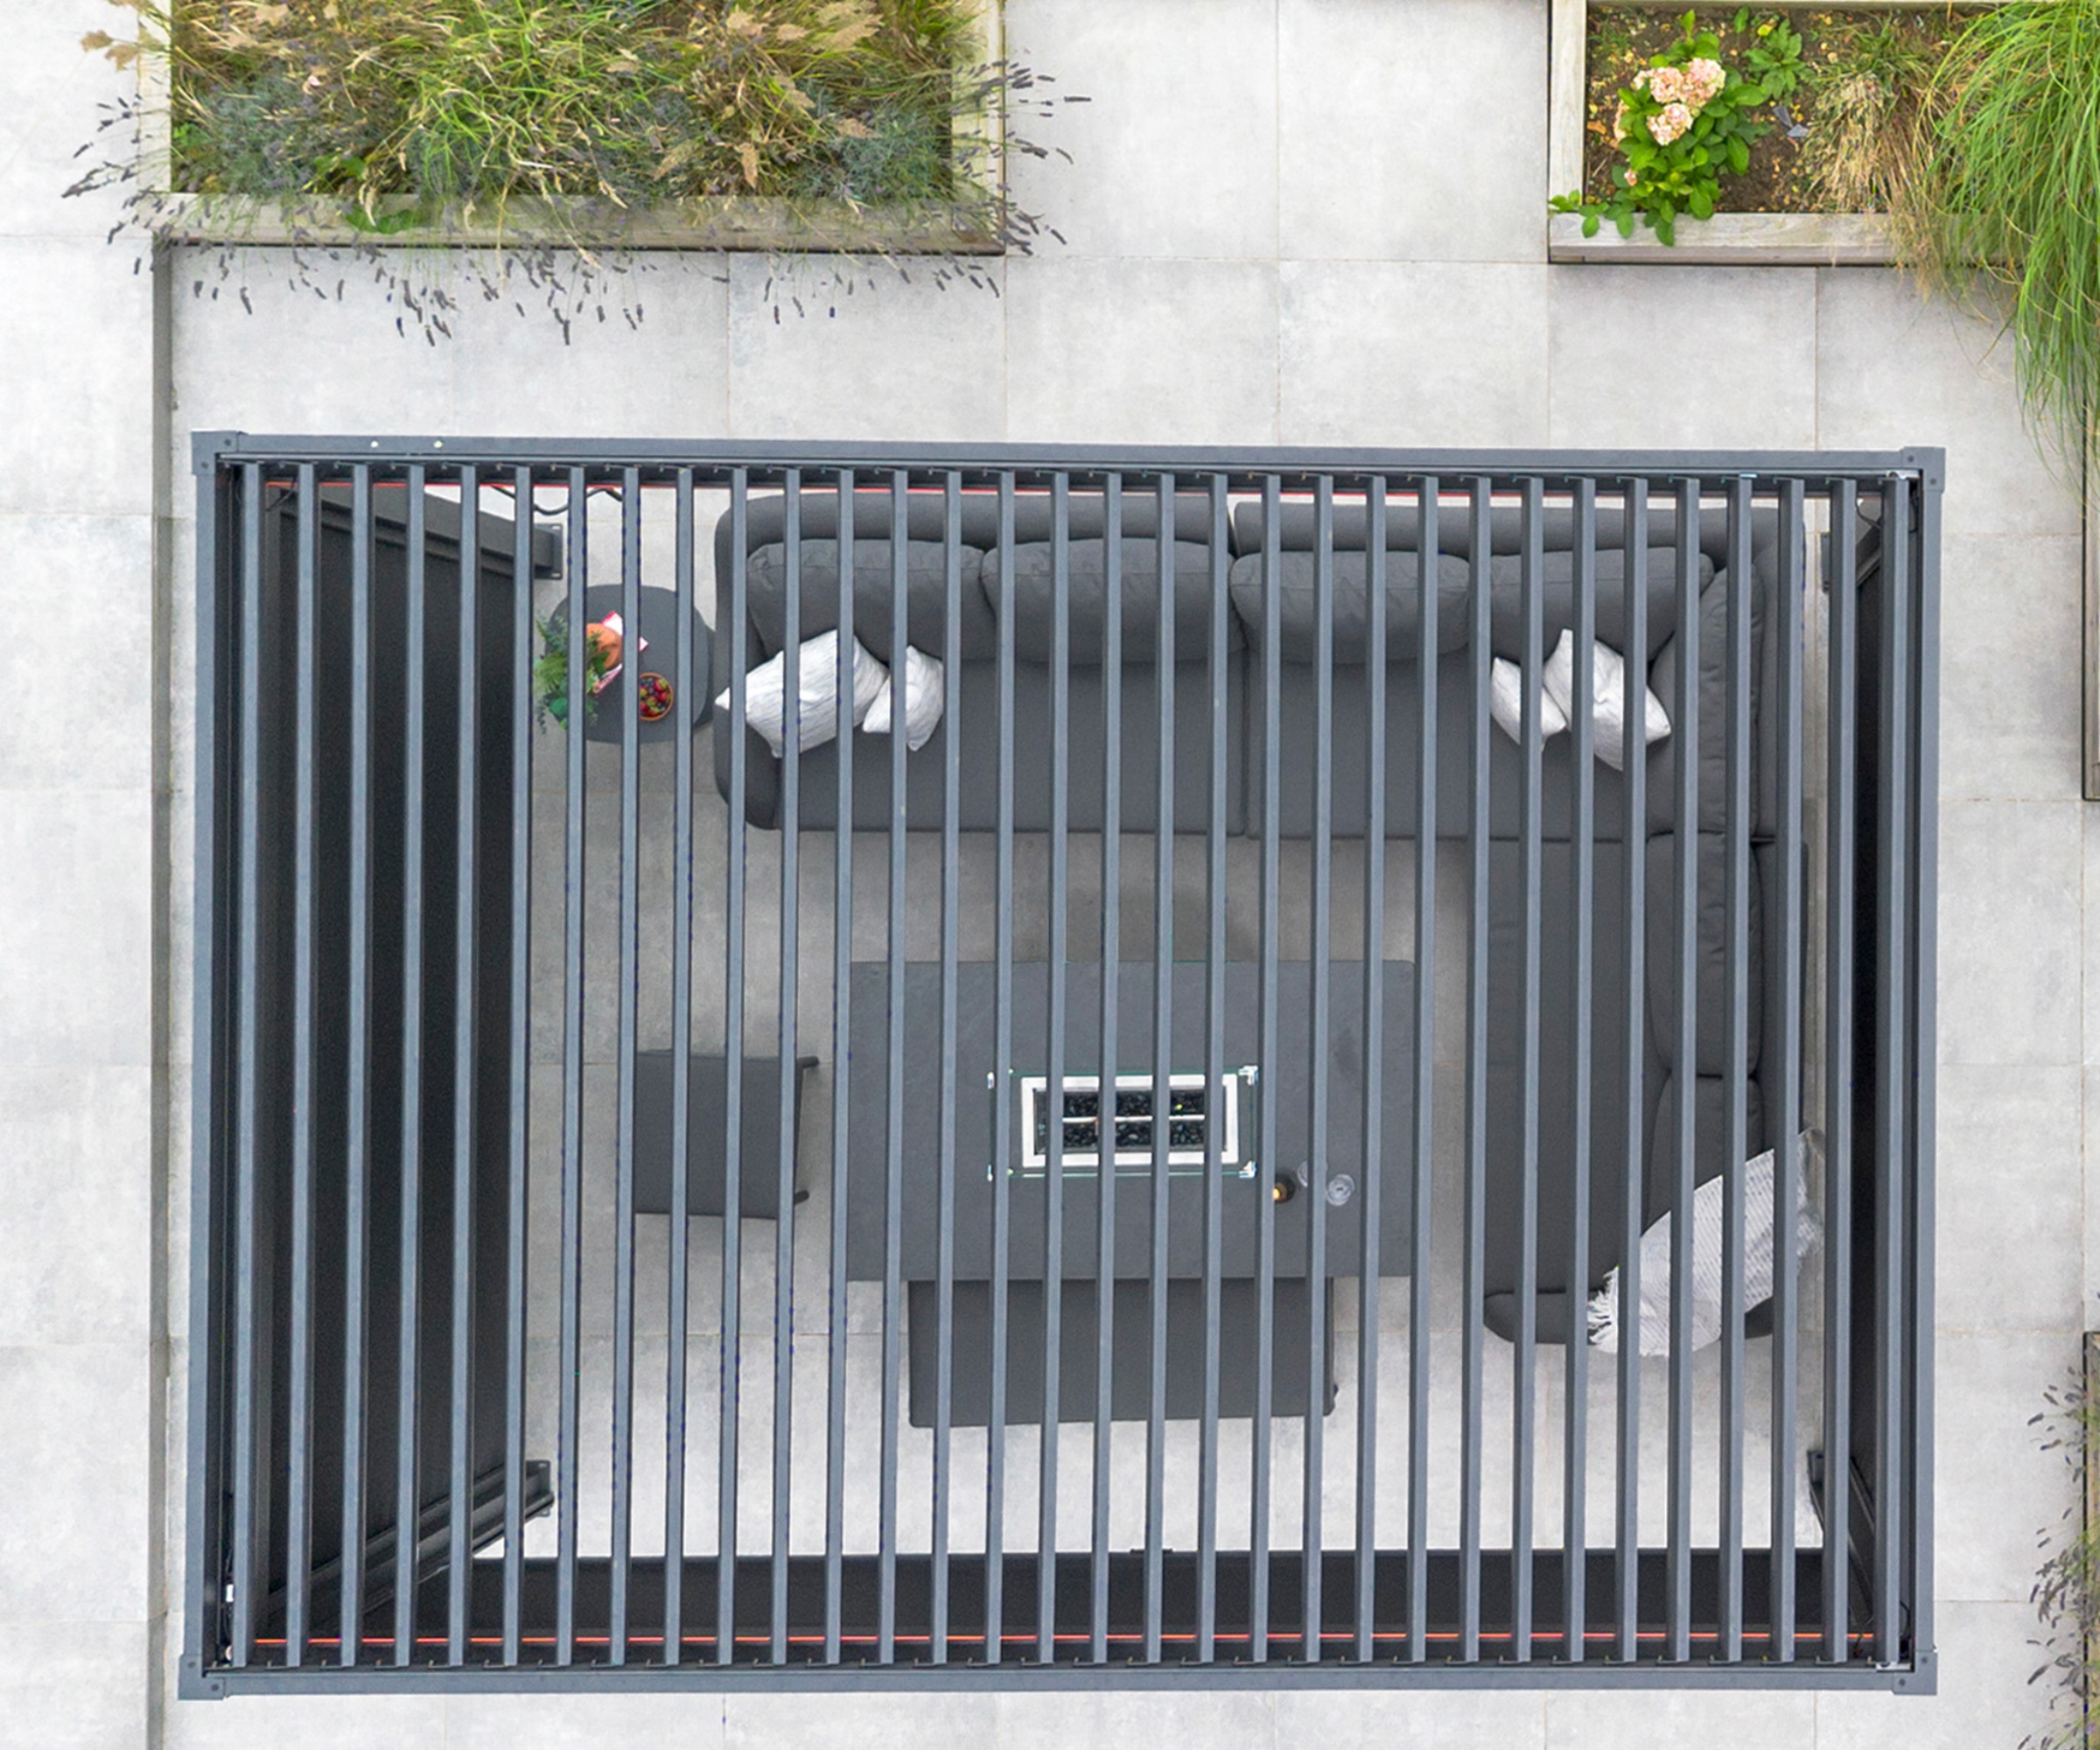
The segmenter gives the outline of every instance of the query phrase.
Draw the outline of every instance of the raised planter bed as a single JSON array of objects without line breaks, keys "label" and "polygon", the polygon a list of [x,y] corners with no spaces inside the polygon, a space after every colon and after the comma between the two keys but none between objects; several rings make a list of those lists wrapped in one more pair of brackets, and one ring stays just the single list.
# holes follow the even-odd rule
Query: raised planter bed
[{"label": "raised planter bed", "polygon": [[[1587,237],[1579,214],[1555,213],[1549,220],[1548,254],[1550,261],[1682,264],[1886,265],[1894,259],[1892,229],[1886,216],[1877,213],[1721,212],[1704,220],[1681,214],[1676,220],[1676,244],[1664,244],[1643,224],[1626,238],[1606,223]],[[1592,0],[1552,0],[1547,198],[1564,193],[1584,186]],[[1918,0],[1844,0],[1812,8],[1761,5],[1759,11],[1885,12],[1921,10]],[[1675,16],[1687,10],[1684,0],[1609,0],[1616,10],[1646,7]],[[1733,10],[1729,5],[1704,9],[1716,18]]]},{"label": "raised planter bed", "polygon": [[638,209],[620,209],[603,200],[512,199],[500,220],[458,204],[421,210],[413,196],[395,197],[378,204],[379,225],[354,222],[346,202],[316,198],[275,200],[183,192],[172,187],[166,62],[150,54],[138,60],[144,137],[142,165],[153,231],[166,242],[368,248],[374,245],[484,248],[592,245],[621,249],[997,255],[1008,247],[1002,212],[1006,135],[1005,87],[983,71],[1004,66],[1003,0],[976,0],[971,10],[976,46],[959,67],[949,158],[956,185],[976,192],[974,198],[877,204],[756,194],[665,200]]}]

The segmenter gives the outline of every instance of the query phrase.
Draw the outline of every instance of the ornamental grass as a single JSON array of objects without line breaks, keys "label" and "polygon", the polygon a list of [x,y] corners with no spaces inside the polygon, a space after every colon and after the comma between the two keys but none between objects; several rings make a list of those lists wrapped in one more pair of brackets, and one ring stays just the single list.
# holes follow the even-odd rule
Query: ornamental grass
[{"label": "ornamental grass", "polygon": [[2063,442],[2073,468],[2100,430],[2100,0],[2015,0],[1977,15],[1938,68],[1927,105],[1930,117],[1914,173],[1900,180],[1892,202],[1902,254],[1930,285],[1970,298],[1980,284],[2004,288],[2023,399],[2041,438]]},{"label": "ornamental grass", "polygon": [[[493,214],[517,198],[590,200],[626,208],[692,197],[751,195],[872,205],[956,197],[952,138],[959,108],[979,97],[994,71],[982,67],[971,0],[117,0],[141,14],[141,42],[165,46],[172,188],[180,192],[261,199],[337,199],[375,229],[398,220],[402,198],[425,210],[448,204]],[[126,59],[139,49],[99,34],[88,41]]]}]

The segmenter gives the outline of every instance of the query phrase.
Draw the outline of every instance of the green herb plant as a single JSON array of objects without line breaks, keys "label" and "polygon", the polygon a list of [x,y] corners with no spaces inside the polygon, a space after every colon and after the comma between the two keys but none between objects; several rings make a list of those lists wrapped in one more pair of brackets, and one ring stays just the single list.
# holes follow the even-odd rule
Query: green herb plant
[{"label": "green herb plant", "polygon": [[[568,625],[564,617],[536,615],[543,647],[533,667],[533,685],[536,719],[542,724],[567,723],[569,674]],[[597,687],[610,667],[606,646],[596,637],[586,637],[584,707],[586,722],[595,717]]]},{"label": "green herb plant", "polygon": [[[1632,236],[1636,219],[1644,220],[1664,244],[1675,245],[1674,220],[1683,213],[1702,220],[1712,215],[1723,174],[1741,174],[1749,167],[1749,145],[1769,130],[1768,106],[1791,94],[1800,77],[1801,38],[1781,16],[1755,24],[1756,45],[1740,68],[1721,67],[1718,36],[1698,30],[1694,12],[1683,15],[1683,37],[1669,50],[1654,57],[1620,94],[1615,129],[1621,159],[1609,172],[1610,192],[1599,200],[1586,200],[1579,191],[1553,199],[1552,210],[1582,214],[1584,235],[1594,235],[1607,219],[1623,236]],[[1735,18],[1739,33],[1751,27],[1746,7]]]}]

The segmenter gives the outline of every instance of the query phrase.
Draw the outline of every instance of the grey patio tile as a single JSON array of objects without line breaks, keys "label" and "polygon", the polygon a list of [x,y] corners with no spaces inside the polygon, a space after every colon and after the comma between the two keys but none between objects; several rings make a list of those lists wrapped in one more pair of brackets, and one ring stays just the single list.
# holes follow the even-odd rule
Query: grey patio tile
[{"label": "grey patio tile", "polygon": [[1628,1744],[1726,1745],[1729,1750],[1795,1750],[1813,1741],[1815,1699],[1810,1694],[1760,1692],[1752,1706],[1743,1698],[1719,1691],[1622,1689],[1618,1690],[1550,1691],[1544,1698],[1546,1750],[1596,1750]]},{"label": "grey patio tile", "polygon": [[1042,214],[1069,244],[1043,243],[1048,256],[1183,258],[1273,258],[1278,235],[1277,119],[1278,13],[1275,0],[1168,0],[1142,6],[1102,6],[1082,0],[1013,0],[1005,15],[1009,58],[1056,80],[1048,94],[1085,98],[1039,122],[1017,105],[1012,130],[1071,156],[1035,158],[1010,153],[1009,169],[1018,205]]},{"label": "grey patio tile", "polygon": [[1942,1332],[1936,1340],[1934,1519],[1936,1595],[1942,1600],[2026,1601],[2034,1579],[2039,1533],[2057,1529],[2062,1512],[2076,1500],[2076,1482],[2061,1452],[2044,1452],[2041,1433],[2028,1419],[2044,1408],[2044,1390],[2069,1382],[2078,1362],[2076,1334]]},{"label": "grey patio tile", "polygon": [[572,1696],[452,1696],[444,1702],[444,1750],[591,1750],[612,1742],[645,1750],[656,1746],[698,1749],[724,1741],[724,1708],[720,1698],[701,1693]]},{"label": "grey patio tile", "polygon": [[2079,1327],[2082,1264],[2077,1247],[2084,1213],[2081,1069],[1983,1067],[1948,1064],[1939,1070],[1936,1186],[1938,1228],[1937,1320],[1942,1329],[2076,1331]]},{"label": "grey patio tile", "polygon": [[[460,352],[456,343],[430,344],[366,269],[348,261],[332,264],[325,297],[288,284],[267,251],[231,252],[192,248],[171,254],[172,374],[178,388],[177,429],[342,433],[447,432],[460,430],[452,418],[452,374]],[[522,424],[523,405],[543,405],[537,374],[508,380],[513,408],[496,429]],[[472,311],[476,327],[525,322],[505,305]],[[568,410],[540,424],[558,431],[569,428]],[[542,348],[558,352],[550,324]],[[251,312],[239,299],[244,285]]]},{"label": "grey patio tile", "polygon": [[2018,1603],[1939,1602],[1935,1622],[1937,1693],[1928,1698],[1893,1694],[1886,1687],[1860,1693],[1822,1692],[1816,1697],[1816,1750],[1880,1750],[1900,1745],[1907,1750],[1972,1750],[1982,1745],[2016,1745],[2049,1723],[2050,1687],[2027,1681],[2044,1656],[2032,1643],[2038,1632],[2033,1610],[2024,1600]]},{"label": "grey patio tile", "polygon": [[148,1614],[148,1543],[151,1483],[147,1346],[133,1342],[0,1347],[0,1403],[9,1407],[0,1420],[0,1473],[10,1478],[11,1509],[0,1521],[0,1621],[32,1618],[108,1622],[136,1621]]},{"label": "grey patio tile", "polygon": [[828,1694],[733,1695],[724,1700],[725,1744],[738,1750],[766,1750],[766,1746],[850,1743],[858,1750],[982,1750],[996,1742],[999,1715],[997,1698],[990,1693],[921,1692],[910,1696],[843,1691]]},{"label": "grey patio tile", "polygon": [[1017,441],[1211,444],[1276,441],[1278,283],[1274,266],[1245,262],[1035,258],[1010,263],[1008,276],[1008,435]]},{"label": "grey patio tile", "polygon": [[700,438],[727,432],[727,369],[723,355],[728,297],[723,258],[696,252],[639,256],[628,273],[607,283],[592,307],[575,318],[568,343],[528,287],[514,288],[515,298],[489,304],[469,284],[456,289],[463,303],[449,362],[452,398],[445,424],[455,432],[507,435]]},{"label": "grey patio tile", "polygon": [[[117,102],[136,89],[136,77],[80,47],[82,34],[98,28],[121,37],[127,32],[101,0],[52,0],[21,15],[0,73],[0,235],[91,236],[99,242],[119,217],[124,190],[66,200],[63,192],[115,148],[125,130],[115,128],[97,137],[104,105]],[[97,148],[83,159],[74,154],[93,138]]]},{"label": "grey patio tile", "polygon": [[1544,262],[1547,213],[1544,200],[1547,6],[1540,0],[1368,4],[1362,0],[1282,0],[1278,9],[1279,250],[1283,257]]},{"label": "grey patio tile", "polygon": [[53,1620],[48,1614],[25,1615],[8,1623],[9,1657],[0,1662],[0,1732],[8,1743],[46,1750],[128,1750],[150,1741],[147,1679],[151,1636],[143,1615],[136,1620],[113,1623]]},{"label": "grey patio tile", "polygon": [[872,441],[995,439],[1004,431],[1002,262],[984,266],[992,287],[936,285],[926,270],[914,268],[909,284],[880,262],[871,264],[851,292],[825,284],[830,268],[813,262],[807,284],[790,278],[770,285],[777,266],[762,256],[738,256],[731,263],[729,343],[731,427],[740,438],[850,438]]},{"label": "grey patio tile", "polygon": [[2076,496],[2050,469],[2024,424],[2014,380],[2012,342],[1999,336],[1996,322],[1940,298],[1925,300],[1907,277],[1888,272],[1822,269],[1816,346],[1818,431],[1822,445],[1833,449],[1881,449],[1943,444],[1948,451],[1944,527],[1949,534],[2077,534],[2081,524]]},{"label": "grey patio tile", "polygon": [[1940,1060],[1957,1063],[2066,1064],[2078,1061],[2081,990],[2079,975],[2081,804],[2063,803],[1954,802],[1942,807],[1941,817],[1938,1032]]},{"label": "grey patio tile", "polygon": [[[151,514],[153,447],[150,277],[131,270],[144,250],[134,238],[107,244],[99,234],[90,239],[0,239],[0,304],[10,315],[0,329],[0,381],[16,388],[18,414],[0,426],[0,512],[111,516]],[[48,416],[28,417],[25,396],[30,395]]]},{"label": "grey patio tile", "polygon": [[1944,798],[2075,799],[2081,794],[2082,726],[2081,684],[2082,603],[2080,542],[2068,536],[2023,537],[1952,536],[1942,546],[1941,794]]},{"label": "grey patio tile", "polygon": [[1326,1750],[1440,1750],[1454,1745],[1508,1746],[1508,1750],[1536,1750],[1545,1743],[1546,1700],[1539,1691],[1440,1689],[1431,1687],[1390,1695],[1374,1691],[1281,1692],[1275,1702],[1278,1746],[1319,1744]]},{"label": "grey patio tile", "polygon": [[[2082,1224],[2084,1243],[2082,1257],[2082,1308],[2090,1309],[2100,1301],[2100,1197],[2089,1190],[2085,1195]],[[2083,1153],[2081,1164],[2082,1180],[2087,1162],[2100,1162],[2100,1069],[2089,1066],[2082,1071]],[[2096,1323],[2089,1310],[2081,1322],[2088,1326]]]},{"label": "grey patio tile", "polygon": [[[0,608],[10,625],[34,631],[0,648],[0,690],[10,701],[8,733],[0,741],[0,787],[10,788],[144,785],[152,778],[153,599],[151,527],[147,517],[51,517],[12,515],[0,518]],[[61,649],[93,662],[96,685],[89,693],[75,661],[57,660]]]},{"label": "grey patio tile", "polygon": [[1281,1698],[1243,1690],[1221,1692],[1186,1690],[1155,1694],[1108,1693],[1050,1695],[1009,1690],[998,1696],[997,1750],[1059,1750],[1074,1744],[1102,1744],[1116,1740],[1202,1745],[1223,1750],[1269,1750],[1274,1742],[1275,1714]]},{"label": "grey patio tile", "polygon": [[1811,270],[1594,266],[1556,268],[1550,278],[1550,442],[1573,447],[1808,449],[1816,443],[1816,360],[1807,340],[1815,323],[1816,282]]},{"label": "grey patio tile", "polygon": [[150,797],[143,790],[16,792],[0,815],[0,1060],[19,1064],[144,1064],[149,1061],[151,982]]},{"label": "grey patio tile", "polygon": [[1351,445],[1520,447],[1542,444],[1546,436],[1548,269],[1539,266],[1291,261],[1282,265],[1279,360],[1281,436],[1285,443]]},{"label": "grey patio tile", "polygon": [[[2085,927],[2083,950],[2086,966],[2092,966],[2096,954],[2100,952],[2100,818],[2090,808],[2082,808],[2084,858],[2082,880]],[[2100,1064],[2100,977],[2089,973],[2083,980],[2083,1061],[2089,1065]]]},{"label": "grey patio tile", "polygon": [[292,1743],[312,1750],[367,1750],[383,1744],[389,1750],[447,1750],[445,1698],[433,1694],[358,1697],[352,1702],[338,1696],[284,1695],[219,1702],[178,1702],[167,1708],[164,1750],[276,1750]]},{"label": "grey patio tile", "polygon": [[150,1197],[152,1152],[150,1072],[144,1068],[0,1068],[0,1187],[13,1214],[0,1228],[0,1344],[147,1341],[150,1333],[153,1236]]}]

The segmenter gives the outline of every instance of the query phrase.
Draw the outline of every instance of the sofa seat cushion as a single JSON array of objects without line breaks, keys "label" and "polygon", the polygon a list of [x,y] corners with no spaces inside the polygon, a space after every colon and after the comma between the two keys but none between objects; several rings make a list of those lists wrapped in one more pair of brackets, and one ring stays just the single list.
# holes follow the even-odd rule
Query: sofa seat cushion
[{"label": "sofa seat cushion", "polygon": [[[920,750],[905,754],[905,824],[913,830],[937,830],[943,825],[947,751],[952,737],[959,759],[958,830],[996,831],[1002,813],[998,665],[972,662],[956,670],[958,701]],[[1046,833],[1053,825],[1052,676],[1040,664],[1015,665],[1012,823],[1018,833]],[[1099,830],[1106,816],[1105,673],[1098,665],[1068,671],[1068,732],[1064,740],[1068,829],[1077,833]],[[1151,831],[1158,819],[1159,677],[1150,668],[1134,665],[1120,671],[1119,819],[1124,831]],[[1173,670],[1173,823],[1177,832],[1205,832],[1210,822],[1212,739],[1207,667],[1193,663]],[[854,732],[852,825],[865,831],[886,828],[892,816],[892,738]],[[800,757],[796,818],[804,830],[831,830],[838,821],[839,745],[830,741]],[[781,767],[754,734],[747,741],[746,814],[750,823],[770,830],[785,825]],[[1228,710],[1224,745],[1227,833],[1246,830],[1243,716],[1236,707]],[[725,799],[730,794],[726,718],[715,718],[717,781]],[[1228,687],[1241,687],[1236,654]]]},{"label": "sofa seat cushion", "polygon": [[[1436,834],[1461,838],[1470,830],[1475,654],[1468,648],[1448,653],[1437,662]],[[1368,829],[1370,706],[1369,668],[1359,666],[1334,668],[1328,739],[1334,831],[1339,838],[1361,837]],[[1312,664],[1281,664],[1277,714],[1280,766],[1279,830],[1286,837],[1307,837],[1312,830],[1318,754],[1318,673]],[[1423,682],[1416,658],[1385,665],[1386,695],[1382,733],[1385,765],[1384,834],[1388,838],[1412,838],[1416,832]],[[1515,838],[1522,830],[1523,755],[1518,746],[1489,724],[1489,831],[1494,838]],[[1575,821],[1572,738],[1563,734],[1545,742],[1542,755],[1540,794],[1543,837],[1564,840],[1572,836]],[[1250,651],[1246,741],[1249,752],[1248,830],[1259,832],[1264,816],[1262,750],[1267,719],[1261,654]],[[1592,759],[1592,834],[1601,841],[1623,837],[1628,814],[1627,780]]]},{"label": "sofa seat cushion", "polygon": [[[1704,1076],[1723,1074],[1727,1058],[1728,965],[1727,845],[1721,834],[1697,835],[1695,1048],[1697,1073]],[[1650,1022],[1659,1054],[1667,1061],[1675,1062],[1680,988],[1676,957],[1677,920],[1676,899],[1677,836],[1662,835],[1648,841],[1646,882],[1646,976]],[[1747,1019],[1746,1068],[1755,1070],[1760,1059],[1765,1023],[1765,939],[1768,881],[1774,878],[1776,863],[1772,846],[1751,847],[1746,906],[1747,955],[1744,975]]]},{"label": "sofa seat cushion", "polygon": [[[1525,889],[1522,847],[1498,842],[1489,846],[1487,1016],[1486,1241],[1484,1292],[1513,1292],[1519,1287],[1527,1102],[1535,1102],[1538,1252],[1531,1281],[1540,1291],[1574,1290],[1578,1304],[1617,1259],[1628,1184],[1640,1180],[1648,1114],[1667,1078],[1647,1036],[1644,1004],[1628,977],[1624,899],[1627,846],[1597,845],[1588,910],[1591,925],[1590,1000],[1584,1013],[1575,1010],[1574,848],[1564,844],[1542,847],[1538,900],[1539,981],[1535,1005],[1527,1003],[1523,974]],[[1589,1231],[1585,1261],[1573,1259],[1577,1043],[1586,1039],[1589,1048]],[[1637,1030],[1642,1099],[1629,1125],[1626,1101],[1630,1031]],[[1525,1075],[1524,1040],[1527,1016],[1536,1023],[1537,1079]]]},{"label": "sofa seat cushion", "polygon": [[[1717,573],[1700,598],[1697,681],[1698,813],[1700,831],[1722,831],[1727,818],[1727,708],[1731,691],[1727,634],[1732,578],[1725,570]],[[1780,640],[1770,631],[1777,591],[1775,570],[1762,550],[1754,557],[1750,577],[1749,726],[1751,830],[1759,837],[1769,837],[1777,831],[1776,712],[1766,705],[1776,697]],[[1675,634],[1659,648],[1650,670],[1648,685],[1671,718],[1673,733],[1648,751],[1648,816],[1652,831],[1669,830],[1676,817],[1675,786],[1684,737],[1678,672],[1683,640]]]}]

